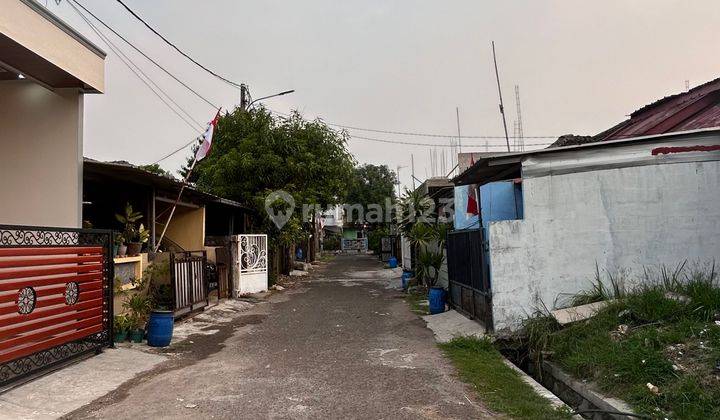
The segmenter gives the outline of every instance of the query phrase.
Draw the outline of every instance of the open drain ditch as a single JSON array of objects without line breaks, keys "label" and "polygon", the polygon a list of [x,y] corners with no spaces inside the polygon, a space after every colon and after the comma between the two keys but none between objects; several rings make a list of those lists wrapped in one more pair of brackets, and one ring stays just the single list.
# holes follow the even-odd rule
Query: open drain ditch
[{"label": "open drain ditch", "polygon": [[623,401],[603,395],[596,391],[588,384],[572,377],[563,371],[559,366],[552,362],[531,354],[527,346],[520,346],[515,342],[497,341],[498,347],[503,356],[570,407],[574,413],[583,418],[595,420],[606,420],[650,418],[646,416],[637,414]]}]

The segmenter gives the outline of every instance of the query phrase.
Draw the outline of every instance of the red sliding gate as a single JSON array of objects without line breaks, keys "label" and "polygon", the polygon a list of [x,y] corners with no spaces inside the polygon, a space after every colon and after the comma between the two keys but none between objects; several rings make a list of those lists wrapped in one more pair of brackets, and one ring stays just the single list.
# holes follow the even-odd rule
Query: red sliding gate
[{"label": "red sliding gate", "polygon": [[29,227],[0,226],[0,390],[6,389],[64,363],[79,355],[98,350],[112,344],[112,292],[113,264],[111,256],[112,232],[97,230],[79,230]]}]

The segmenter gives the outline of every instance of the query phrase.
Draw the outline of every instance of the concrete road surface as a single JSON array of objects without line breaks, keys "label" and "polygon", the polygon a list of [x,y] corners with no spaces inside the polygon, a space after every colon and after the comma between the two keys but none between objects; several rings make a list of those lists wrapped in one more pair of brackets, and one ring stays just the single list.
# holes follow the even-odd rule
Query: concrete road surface
[{"label": "concrete road surface", "polygon": [[398,291],[393,288],[389,274],[374,257],[360,255],[338,257],[284,291],[274,294],[268,301],[240,314],[214,336],[191,336],[179,352],[187,355],[128,382],[118,390],[68,415],[72,418],[103,418],[126,419],[159,418],[480,418],[492,416],[474,396],[471,389],[457,379],[451,366],[442,356],[424,322],[411,312]]}]

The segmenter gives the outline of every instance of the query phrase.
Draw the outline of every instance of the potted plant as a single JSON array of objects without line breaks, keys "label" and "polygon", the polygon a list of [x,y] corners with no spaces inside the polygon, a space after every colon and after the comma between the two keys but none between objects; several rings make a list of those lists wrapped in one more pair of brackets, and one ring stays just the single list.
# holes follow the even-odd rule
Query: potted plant
[{"label": "potted plant", "polygon": [[151,306],[150,298],[144,293],[141,292],[127,296],[123,305],[128,312],[130,340],[135,343],[141,343],[145,334],[145,328],[150,310]]},{"label": "potted plant", "polygon": [[437,285],[438,280],[441,268],[445,258],[443,250],[435,252],[426,249],[421,251],[418,257],[418,273],[428,287],[428,292],[429,310],[431,314],[441,313],[445,311],[445,289]]},{"label": "potted plant", "polygon": [[141,223],[138,228],[137,222],[143,218],[142,213],[135,211],[130,203],[127,203],[125,209],[124,214],[116,214],[115,216],[118,221],[124,225],[124,229],[122,235],[125,245],[127,245],[127,255],[134,256],[139,254],[142,248],[142,244],[147,242],[149,237],[149,232]]},{"label": "potted plant", "polygon": [[127,253],[127,246],[124,245],[124,239],[122,235],[116,235],[114,239],[113,250],[113,257],[124,257]]},{"label": "potted plant", "polygon": [[143,245],[148,242],[150,232],[145,228],[143,224],[140,224],[139,228],[136,230],[131,242],[128,242],[128,255],[133,256],[139,255],[142,249]]},{"label": "potted plant", "polygon": [[123,315],[116,315],[114,318],[114,332],[115,334],[114,338],[114,342],[118,343],[123,342],[127,339],[128,333],[128,320],[127,316]]},{"label": "potted plant", "polygon": [[434,211],[434,202],[427,196],[417,191],[408,191],[400,203],[399,211],[397,215],[400,229],[405,237],[410,241],[416,268],[415,272],[417,280],[424,282],[428,289],[428,297],[431,315],[445,311],[445,289],[437,284],[445,257],[445,242],[449,225],[439,222]]},{"label": "potted plant", "polygon": [[173,302],[172,289],[169,283],[164,282],[169,280],[170,271],[168,261],[154,263],[145,270],[144,277],[148,284],[148,289],[152,302],[152,309],[149,316],[147,331],[147,342],[149,346],[158,347],[165,347],[169,345],[172,339],[174,323],[174,313],[172,310]]}]

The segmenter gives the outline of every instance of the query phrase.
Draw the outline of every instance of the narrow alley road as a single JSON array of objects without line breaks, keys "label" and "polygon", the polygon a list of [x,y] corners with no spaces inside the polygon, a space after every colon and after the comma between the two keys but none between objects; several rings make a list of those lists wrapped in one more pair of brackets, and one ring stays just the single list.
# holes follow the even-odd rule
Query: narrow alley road
[{"label": "narrow alley road", "polygon": [[[431,331],[425,328],[423,321],[411,312],[398,291],[391,287],[387,269],[383,270],[376,258],[368,256],[339,256],[293,287],[272,296],[267,303],[257,305],[228,325],[229,331],[217,333],[225,339],[222,344],[190,364],[152,372],[131,382],[112,394],[70,414],[70,418],[434,418],[476,418],[490,416],[475,399],[471,389],[454,377],[453,371],[436,346]],[[190,337],[196,345],[208,338]]]}]

